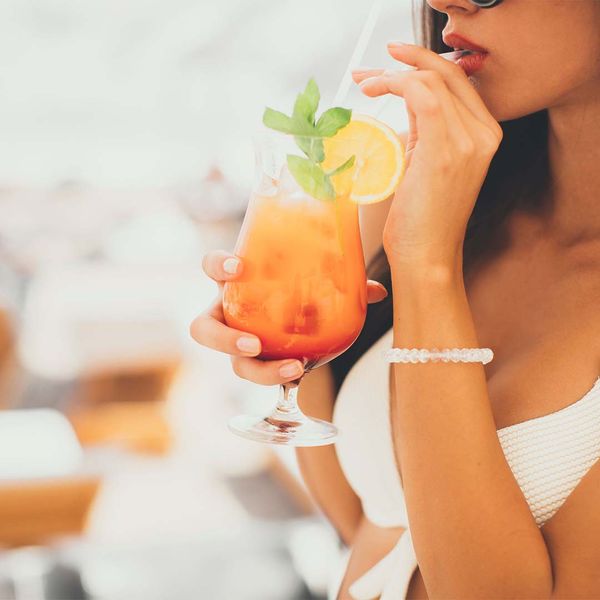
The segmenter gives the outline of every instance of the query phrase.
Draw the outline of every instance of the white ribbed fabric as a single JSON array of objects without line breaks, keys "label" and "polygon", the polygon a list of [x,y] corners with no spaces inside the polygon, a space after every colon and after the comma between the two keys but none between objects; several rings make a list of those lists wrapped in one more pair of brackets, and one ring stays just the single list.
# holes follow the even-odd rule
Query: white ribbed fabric
[{"label": "white ribbed fabric", "polygon": [[580,400],[553,413],[500,429],[497,433],[508,463],[528,503],[536,522],[540,527],[553,516],[582,478],[600,456],[600,376],[592,388]]},{"label": "white ribbed fabric", "polygon": [[[379,527],[403,527],[407,529],[396,546],[388,555],[353,584],[350,591],[354,600],[371,600],[380,596],[382,600],[404,600],[412,574],[417,564],[410,534],[403,492],[394,456],[389,413],[389,363],[381,359],[381,351],[391,345],[393,334],[391,329],[356,362],[346,377],[338,395],[333,420],[340,429],[336,450],[343,470],[350,484],[361,499],[366,518]],[[556,412],[500,429],[496,432],[508,462],[526,498],[536,522],[540,527],[555,513],[585,474],[600,457],[600,376],[594,385],[581,399]],[[330,600],[336,600],[344,565],[340,565],[338,574],[330,589]]]}]

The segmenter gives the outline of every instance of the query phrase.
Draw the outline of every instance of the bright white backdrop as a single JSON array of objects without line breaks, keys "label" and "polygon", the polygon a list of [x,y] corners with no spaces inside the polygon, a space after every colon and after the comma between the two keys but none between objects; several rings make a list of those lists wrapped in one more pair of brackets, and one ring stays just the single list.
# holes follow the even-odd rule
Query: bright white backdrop
[{"label": "bright white backdrop", "polygon": [[[234,181],[247,183],[253,164],[248,139],[267,103],[285,110],[310,76],[317,77],[326,102],[330,102],[374,0],[46,0],[2,0],[0,10],[0,185],[49,187],[65,181],[105,187],[153,187],[193,181],[201,177],[215,163]],[[410,0],[388,0],[371,45],[381,55],[387,38],[412,39]]]}]

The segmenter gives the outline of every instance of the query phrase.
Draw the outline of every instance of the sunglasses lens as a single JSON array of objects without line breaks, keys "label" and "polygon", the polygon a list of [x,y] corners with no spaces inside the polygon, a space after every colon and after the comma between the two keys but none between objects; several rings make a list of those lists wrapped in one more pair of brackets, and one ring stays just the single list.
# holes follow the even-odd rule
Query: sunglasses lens
[{"label": "sunglasses lens", "polygon": [[491,8],[495,6],[496,6],[502,2],[502,0],[471,0],[471,2],[481,8]]}]

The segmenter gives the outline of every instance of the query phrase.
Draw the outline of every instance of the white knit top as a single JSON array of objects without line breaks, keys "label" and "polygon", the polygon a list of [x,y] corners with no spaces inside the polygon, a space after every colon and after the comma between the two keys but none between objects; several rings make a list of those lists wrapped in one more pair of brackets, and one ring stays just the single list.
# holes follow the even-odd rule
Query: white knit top
[{"label": "white knit top", "polygon": [[[339,392],[334,413],[334,421],[341,431],[336,449],[343,470],[350,484],[361,499],[366,517],[380,527],[403,527],[407,529],[392,552],[354,583],[350,591],[355,600],[369,600],[381,596],[388,600],[403,600],[417,562],[412,544],[400,478],[394,457],[389,408],[389,364],[381,358],[381,351],[392,346],[393,333],[392,328],[360,358],[347,375]],[[600,376],[591,388],[581,399],[556,412],[499,429],[497,434],[508,463],[528,503],[539,528],[557,511],[585,474],[600,457]],[[330,590],[330,598],[335,598],[345,564],[340,566],[339,575]]]}]

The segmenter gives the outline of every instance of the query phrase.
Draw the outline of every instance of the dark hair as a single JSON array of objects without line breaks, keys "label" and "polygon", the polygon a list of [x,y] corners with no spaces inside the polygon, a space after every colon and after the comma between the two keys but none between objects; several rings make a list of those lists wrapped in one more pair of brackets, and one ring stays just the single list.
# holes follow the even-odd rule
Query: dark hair
[{"label": "dark hair", "polygon": [[[468,223],[463,250],[463,272],[466,278],[476,265],[496,254],[507,245],[506,217],[517,208],[529,212],[540,212],[546,209],[550,179],[548,152],[548,114],[546,109],[517,119],[500,123],[503,130],[503,139],[491,163],[472,214]],[[382,283],[390,293],[384,301],[369,305],[365,325],[353,346],[330,363],[336,387],[338,391],[351,367],[374,343],[393,326],[393,298],[391,284],[390,267],[382,246],[367,266],[367,276]],[[443,43],[441,33],[447,21],[447,14],[433,10],[424,0],[421,8],[413,4],[413,24],[423,45],[438,53],[453,50]]]}]

